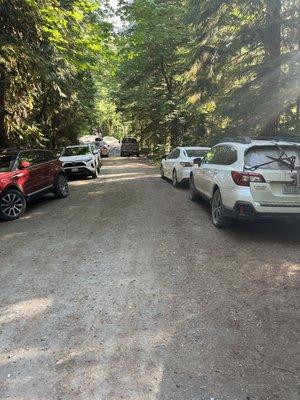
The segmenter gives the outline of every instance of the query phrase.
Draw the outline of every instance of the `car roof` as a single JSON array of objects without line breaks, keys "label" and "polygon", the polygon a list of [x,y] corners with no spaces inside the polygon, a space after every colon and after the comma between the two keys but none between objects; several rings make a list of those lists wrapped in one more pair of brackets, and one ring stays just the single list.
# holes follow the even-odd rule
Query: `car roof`
[{"label": "car roof", "polygon": [[243,143],[232,141],[227,141],[221,142],[215,145],[215,146],[224,145],[233,145],[246,149],[257,146],[273,146],[277,144],[277,145],[282,146],[293,146],[296,144],[300,146],[300,143],[291,141],[282,141],[262,140],[251,140],[251,143]]},{"label": "car roof", "polygon": [[92,144],[90,143],[82,143],[84,144],[74,145],[69,145],[65,147],[67,148],[71,148],[84,147],[88,147]]},{"label": "car roof", "polygon": [[209,150],[210,148],[211,147],[197,146],[190,146],[184,147],[186,146],[182,146],[177,148],[180,148],[178,149],[191,150]]}]

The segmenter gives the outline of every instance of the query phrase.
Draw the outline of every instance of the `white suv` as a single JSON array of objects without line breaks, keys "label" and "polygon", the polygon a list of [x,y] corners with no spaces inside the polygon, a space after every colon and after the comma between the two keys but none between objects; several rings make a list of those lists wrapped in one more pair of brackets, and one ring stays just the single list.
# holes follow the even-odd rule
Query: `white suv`
[{"label": "white suv", "polygon": [[65,172],[69,177],[74,176],[92,176],[93,178],[97,178],[100,172],[101,164],[101,160],[99,152],[97,148],[92,144],[82,144],[78,145],[68,146],[64,148],[59,159],[62,163],[62,166]]},{"label": "white suv", "polygon": [[226,141],[215,146],[211,149],[198,165],[195,165],[190,174],[190,198],[194,201],[200,196],[208,200],[212,207],[212,220],[214,225],[219,228],[229,226],[232,218],[251,219],[266,217],[291,217],[297,219],[300,215],[300,142],[278,140],[252,140],[248,138],[238,140]]}]

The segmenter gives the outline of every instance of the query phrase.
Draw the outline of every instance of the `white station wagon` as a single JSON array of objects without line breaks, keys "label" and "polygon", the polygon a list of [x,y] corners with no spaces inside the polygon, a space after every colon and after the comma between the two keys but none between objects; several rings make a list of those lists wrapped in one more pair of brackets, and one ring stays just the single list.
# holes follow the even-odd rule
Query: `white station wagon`
[{"label": "white station wagon", "polygon": [[194,166],[190,174],[190,198],[194,201],[200,196],[208,200],[212,207],[212,220],[214,225],[219,228],[229,226],[232,218],[249,219],[268,217],[290,217],[296,220],[300,217],[300,144],[292,141],[276,140],[252,140],[247,137],[238,141],[237,139],[218,144],[209,151],[199,164]]}]

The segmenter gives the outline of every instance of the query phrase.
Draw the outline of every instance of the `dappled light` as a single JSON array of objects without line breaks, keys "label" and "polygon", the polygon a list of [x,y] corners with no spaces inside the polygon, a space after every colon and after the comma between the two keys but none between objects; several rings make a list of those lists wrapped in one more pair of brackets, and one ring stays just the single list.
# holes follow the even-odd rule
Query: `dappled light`
[{"label": "dappled light", "polygon": [[32,318],[43,312],[47,309],[52,306],[53,302],[53,298],[37,298],[33,299],[24,301],[2,308],[1,313],[0,320],[0,324],[10,323],[10,322],[18,320],[22,320],[23,321],[29,318]]}]

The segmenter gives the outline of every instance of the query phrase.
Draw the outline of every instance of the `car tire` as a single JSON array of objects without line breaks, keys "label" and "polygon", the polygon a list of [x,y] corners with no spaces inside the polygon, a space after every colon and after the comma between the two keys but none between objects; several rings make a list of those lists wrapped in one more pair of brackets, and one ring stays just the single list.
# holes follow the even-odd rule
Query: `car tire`
[{"label": "car tire", "polygon": [[177,173],[175,168],[172,173],[172,183],[173,187],[178,187],[179,185],[179,183],[177,179]]},{"label": "car tire", "polygon": [[213,225],[217,227],[218,228],[225,228],[230,226],[231,224],[231,219],[225,215],[225,211],[224,206],[222,200],[221,194],[219,189],[216,189],[213,195],[211,206],[212,219]]},{"label": "car tire", "polygon": [[91,175],[93,179],[97,179],[99,175],[98,172],[98,166],[93,173]]},{"label": "car tire", "polygon": [[189,190],[190,200],[193,201],[197,201],[199,200],[199,196],[196,190],[194,182],[194,178],[193,175],[191,175],[189,181]]},{"label": "car tire", "polygon": [[22,193],[17,190],[13,189],[9,189],[3,193],[0,198],[0,219],[6,221],[10,221],[18,219],[26,210],[26,202],[25,198]]},{"label": "car tire", "polygon": [[69,187],[67,179],[64,175],[60,174],[57,178],[54,187],[54,193],[56,198],[64,198],[68,196],[69,192]]},{"label": "car tire", "polygon": [[140,157],[140,154],[138,153],[135,155],[138,157]]},{"label": "car tire", "polygon": [[162,179],[165,179],[165,174],[164,173],[163,166],[161,163],[160,168],[160,175]]}]

